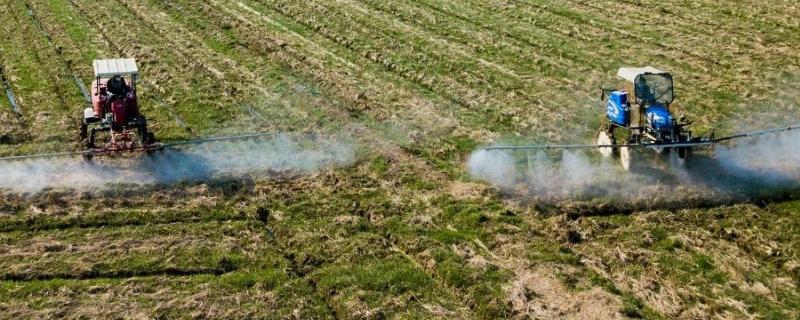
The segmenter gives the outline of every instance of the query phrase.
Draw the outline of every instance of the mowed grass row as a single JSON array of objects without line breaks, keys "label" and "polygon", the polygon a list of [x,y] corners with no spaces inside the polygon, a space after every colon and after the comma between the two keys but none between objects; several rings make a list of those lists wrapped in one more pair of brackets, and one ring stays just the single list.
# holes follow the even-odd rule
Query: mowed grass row
[{"label": "mowed grass row", "polygon": [[[19,282],[5,281],[0,284],[0,296],[4,302],[0,307],[0,312],[9,317],[42,318],[71,316],[93,318],[109,318],[123,314],[133,317],[154,317],[177,318],[193,317],[210,318],[249,318],[282,319],[291,317],[321,319],[335,319],[322,300],[315,296],[312,288],[305,282],[288,276],[283,270],[276,268],[250,271],[236,271],[222,275],[160,276],[79,280],[66,280],[62,279]],[[281,256],[271,256],[277,261]]]},{"label": "mowed grass row", "polygon": [[[393,26],[387,26],[385,22],[355,10],[328,3],[299,3],[288,1],[273,1],[267,3],[272,8],[311,28],[342,45],[377,63],[382,64],[392,71],[468,108],[472,108],[486,114],[487,124],[497,123],[506,124],[516,129],[512,117],[522,110],[521,101],[527,101],[524,110],[527,112],[543,110],[525,94],[526,87],[521,80],[504,72],[498,67],[467,56],[425,36],[411,32],[400,32]],[[543,113],[542,117],[553,117],[553,113]],[[545,126],[530,129],[546,130]],[[346,24],[344,20],[353,20]]]},{"label": "mowed grass row", "polygon": [[[20,128],[11,139],[12,144],[2,145],[3,154],[12,154],[39,151],[52,151],[75,145],[77,133],[77,123],[70,106],[82,106],[80,93],[65,70],[66,66],[61,61],[55,47],[48,45],[47,41],[29,16],[24,1],[13,1],[2,8],[3,21],[9,21],[4,28],[8,29],[2,43],[4,67],[4,72],[19,103],[23,118],[10,126]],[[25,141],[32,141],[36,144],[18,144]]]},{"label": "mowed grass row", "polygon": [[[740,24],[736,29],[722,30],[718,27],[709,27],[699,30],[703,23],[682,24],[673,16],[657,10],[648,11],[651,22],[644,25],[623,20],[606,20],[601,23],[641,34],[653,31],[656,42],[687,49],[699,48],[715,63],[709,70],[715,77],[726,79],[725,85],[746,98],[767,88],[768,83],[760,80],[781,71],[779,66],[796,63],[799,57],[796,51],[790,49],[785,41],[789,36],[776,39],[766,35],[755,37],[752,33],[783,33],[773,28],[745,28]],[[572,6],[574,11],[595,20],[615,14],[628,16],[642,13],[641,7],[620,4],[598,3],[591,2],[588,6]],[[720,37],[719,32],[724,32],[728,36]]]},{"label": "mowed grass row", "polygon": [[[105,31],[85,22],[81,17],[79,12],[67,1],[34,1],[30,2],[43,26],[51,36],[55,45],[59,46],[64,57],[72,62],[73,69],[80,74],[85,86],[89,88],[94,77],[92,63],[94,59],[98,59],[119,57],[123,55],[113,43],[108,43],[103,36]],[[171,106],[165,105],[163,101],[156,103],[152,90],[152,79],[143,75],[149,71],[147,63],[138,62],[142,76],[139,86],[140,106],[154,128],[161,132],[170,132],[184,134],[185,129],[180,125],[185,124],[181,116],[173,113]],[[75,112],[74,117],[79,120],[80,112],[84,105],[73,106]]]},{"label": "mowed grass row", "polygon": [[268,244],[261,231],[249,228],[250,221],[232,222],[209,222],[93,228],[73,228],[61,230],[30,231],[13,231],[0,234],[3,254],[0,262],[3,266],[2,279],[7,280],[22,280],[64,278],[124,277],[144,275],[165,274],[225,273],[236,270],[242,265],[258,266],[262,248]]}]

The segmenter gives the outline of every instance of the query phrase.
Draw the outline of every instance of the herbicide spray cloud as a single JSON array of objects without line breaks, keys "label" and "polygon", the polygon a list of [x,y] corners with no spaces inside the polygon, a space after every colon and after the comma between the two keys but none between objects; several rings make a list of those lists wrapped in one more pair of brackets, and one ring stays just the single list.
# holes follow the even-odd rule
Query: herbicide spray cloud
[{"label": "herbicide spray cloud", "polygon": [[102,187],[110,183],[141,184],[169,183],[184,181],[198,181],[223,176],[251,176],[268,175],[275,172],[287,172],[293,174],[305,174],[331,167],[347,166],[355,161],[354,145],[344,139],[301,136],[279,134],[270,138],[225,142],[220,142],[171,148],[151,155],[132,158],[119,157],[87,163],[77,158],[39,159],[3,163],[0,167],[0,188],[28,192],[50,187],[61,187],[82,189]]},{"label": "herbicide spray cloud", "polygon": [[772,193],[800,189],[800,131],[788,131],[779,134],[739,140],[729,144],[720,144],[695,151],[685,164],[674,155],[660,155],[648,150],[641,150],[636,156],[636,166],[630,171],[626,171],[612,159],[601,158],[595,150],[577,151],[536,151],[480,150],[474,152],[468,159],[467,166],[471,175],[491,183],[507,193],[553,202],[599,198],[611,198],[626,201],[650,201],[654,199],[666,199],[674,202],[690,199],[721,197],[737,199],[759,197]]}]

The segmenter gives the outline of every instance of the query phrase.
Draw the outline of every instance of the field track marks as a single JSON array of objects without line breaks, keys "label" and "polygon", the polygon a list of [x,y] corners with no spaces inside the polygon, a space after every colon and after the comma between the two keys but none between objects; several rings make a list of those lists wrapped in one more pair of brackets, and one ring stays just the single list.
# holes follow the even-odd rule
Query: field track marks
[{"label": "field track marks", "polygon": [[[330,43],[334,46],[340,46],[324,37],[318,40],[311,39],[296,32],[288,33],[279,31],[291,28],[279,21],[239,1],[239,10],[234,10],[238,6],[212,1],[213,5],[219,9],[208,14],[223,13],[242,23],[242,27],[253,28],[264,31],[275,43],[283,44],[278,48],[270,49],[265,52],[254,45],[250,46],[289,65],[296,70],[314,79],[350,105],[351,112],[368,114],[378,121],[384,121],[389,118],[408,119],[399,126],[414,125],[413,131],[422,131],[428,134],[437,135],[449,132],[457,125],[456,114],[451,108],[460,109],[451,101],[439,100],[438,97],[425,97],[426,88],[399,75],[386,71],[383,67],[355,53],[346,52],[335,54],[341,58],[330,59],[318,49],[321,43]],[[461,117],[473,116],[474,112],[463,110],[457,114]],[[274,26],[279,28],[277,34],[267,30]],[[339,59],[346,59],[353,62],[341,63]],[[244,34],[248,32],[244,28],[240,33]],[[305,43],[312,43],[312,47],[307,47]],[[325,51],[332,51],[337,49],[326,48]],[[413,130],[408,127],[407,133]],[[295,33],[301,38],[296,38]]]},{"label": "field track marks", "polygon": [[[22,37],[30,44],[30,49],[33,53],[33,60],[40,66],[49,66],[45,62],[46,58],[42,55],[46,55],[38,45],[36,45],[37,41],[33,38],[38,38],[36,34],[42,36],[43,42],[46,42],[49,46],[51,43],[49,37],[43,30],[39,29],[39,32],[34,32],[26,30],[18,30],[23,33]],[[59,85],[59,78],[58,74],[54,72],[47,75],[53,94],[56,98],[62,111],[68,109],[66,101],[62,89]],[[36,28],[38,28],[37,22],[33,16],[27,15],[21,13],[17,14],[11,13],[16,21],[16,26],[27,29],[32,25]],[[54,110],[56,106],[47,106],[47,110]],[[51,45],[50,49],[55,53],[58,53]],[[19,9],[21,3],[16,3]],[[28,20],[26,21],[20,21],[20,19]]]},{"label": "field track marks", "polygon": [[256,16],[263,21],[278,28],[284,32],[289,34],[296,39],[297,39],[307,46],[312,47],[315,49],[336,60],[350,68],[356,70],[360,70],[359,66],[342,57],[322,46],[321,46],[287,27],[281,23],[264,14],[255,10],[246,4],[240,1],[235,1],[235,4],[239,7]]},{"label": "field track marks", "polygon": [[[388,4],[373,0],[361,0],[375,10],[394,16],[408,24],[412,24],[448,39],[451,46],[455,43],[469,44],[475,56],[493,57],[507,66],[496,65],[501,68],[506,68],[525,83],[524,87],[520,92],[529,98],[542,91],[565,87],[578,88],[581,80],[587,77],[595,79],[603,76],[605,64],[596,64],[597,68],[590,68],[594,64],[586,61],[580,62],[570,53],[551,46],[547,47],[537,42],[521,40],[517,37],[510,36],[507,30],[501,31],[495,30],[462,17],[432,8],[426,15],[416,15],[414,11],[420,9],[408,3],[397,1]],[[554,77],[548,75],[568,73],[570,76]],[[452,19],[464,24],[455,26]],[[590,98],[594,99],[596,95],[592,94]]]},{"label": "field track marks", "polygon": [[[30,17],[32,21],[45,38],[49,46],[55,53],[59,59],[66,75],[70,76],[75,84],[76,87],[80,92],[87,105],[91,105],[91,99],[90,95],[81,79],[73,69],[71,61],[64,57],[61,48],[54,43],[51,35],[43,25],[41,21],[38,17],[31,3],[27,2],[25,4],[28,16]],[[72,109],[68,106],[65,106],[65,108]]]},{"label": "field track marks", "polygon": [[17,116],[21,116],[21,112],[20,107],[14,94],[11,85],[8,80],[3,69],[5,64],[2,64],[2,57],[0,57],[0,79],[2,82],[4,91],[5,91],[12,113],[13,111]]},{"label": "field track marks", "polygon": [[405,22],[388,15],[381,11],[371,8],[367,8],[356,2],[351,0],[336,0],[335,3],[342,3],[347,5],[364,16],[369,17],[379,18],[391,27],[406,34],[414,34],[421,38],[425,38],[443,48],[447,48],[450,52],[455,53],[465,59],[472,59],[484,65],[494,69],[507,76],[520,80],[523,78],[507,67],[495,62],[489,61],[483,58],[476,58],[474,54],[469,52],[464,46],[449,41],[433,34],[428,30],[421,29],[410,25]]},{"label": "field track marks", "polygon": [[[251,90],[242,90],[242,87],[251,89],[270,99],[277,99],[277,94],[266,89],[261,79],[250,70],[243,68],[231,59],[220,55],[205,44],[204,39],[191,30],[175,22],[163,12],[154,7],[149,7],[138,1],[119,0],[132,14],[136,16],[152,30],[161,36],[164,41],[170,41],[175,43],[175,48],[182,52],[181,56],[189,57],[194,61],[209,61],[202,63],[205,68],[212,71],[220,81],[231,82],[236,84],[225,88],[225,94],[244,92],[247,95]],[[245,112],[237,113],[241,116],[251,114],[251,119],[258,117],[263,118],[257,111],[246,106],[242,101],[255,99],[255,97],[237,98],[241,101],[238,105]],[[182,37],[174,37],[179,33]],[[256,86],[255,83],[262,83]]]},{"label": "field track marks", "polygon": [[[325,4],[313,3],[306,3],[301,6],[281,0],[269,1],[270,8],[327,38],[398,75],[417,83],[440,96],[457,103],[468,109],[484,114],[485,124],[493,124],[510,125],[507,119],[519,112],[541,111],[543,117],[551,116],[536,98],[522,92],[526,86],[520,82],[506,77],[497,77],[498,73],[479,64],[432,54],[417,46],[410,46],[407,39],[394,39],[390,30],[380,30],[370,24],[361,25],[365,17],[351,15],[352,23],[344,23],[345,19],[335,19],[339,14],[333,15]],[[477,84],[485,82],[487,77],[498,80],[494,87]],[[518,101],[520,96],[529,101]],[[511,96],[517,97],[512,101],[507,100]],[[445,69],[452,71],[447,73],[441,73]],[[510,108],[509,104],[517,104]],[[452,75],[459,74],[459,78]]]},{"label": "field track marks", "polygon": [[27,213],[18,216],[14,215],[0,219],[0,233],[20,231],[35,231],[62,230],[78,228],[83,229],[109,227],[117,227],[185,223],[209,222],[244,221],[249,218],[241,214],[219,214],[220,209],[187,210],[177,209],[144,209],[142,210],[109,210],[101,213],[62,217],[56,217],[44,215],[36,215],[32,217]]}]

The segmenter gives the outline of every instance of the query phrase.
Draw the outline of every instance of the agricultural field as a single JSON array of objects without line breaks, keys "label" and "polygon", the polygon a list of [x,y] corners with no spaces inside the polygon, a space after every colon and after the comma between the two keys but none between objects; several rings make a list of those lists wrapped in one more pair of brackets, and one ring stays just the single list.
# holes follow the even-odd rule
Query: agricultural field
[{"label": "agricultural field", "polygon": [[[689,195],[663,201],[640,194],[620,200],[571,196],[542,200],[516,186],[502,187],[470,174],[467,163],[475,149],[496,143],[592,143],[601,121],[600,88],[622,85],[614,78],[618,67],[653,65],[675,75],[678,105],[699,134],[721,134],[800,123],[800,4],[785,0],[724,2],[705,0],[684,1],[442,0],[173,0],[4,0],[0,13],[0,67],[19,108],[0,98],[0,156],[80,150],[79,118],[86,103],[77,83],[91,84],[94,58],[135,57],[140,70],[139,102],[153,132],[163,142],[254,132],[284,132],[286,144],[204,149],[213,165],[237,167],[235,171],[209,175],[197,174],[191,157],[166,157],[167,169],[137,163],[139,171],[150,167],[147,180],[104,170],[115,161],[131,164],[135,159],[107,159],[100,168],[81,164],[80,158],[0,164],[0,230],[0,318],[111,318],[480,319],[741,318],[796,319],[800,311],[800,187],[765,189],[744,197]],[[100,169],[114,177],[106,184],[72,178]]]}]

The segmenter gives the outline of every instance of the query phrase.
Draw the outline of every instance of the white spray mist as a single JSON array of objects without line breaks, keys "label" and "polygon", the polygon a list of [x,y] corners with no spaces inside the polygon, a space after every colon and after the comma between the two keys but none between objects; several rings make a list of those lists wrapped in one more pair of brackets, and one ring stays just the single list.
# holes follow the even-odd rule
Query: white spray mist
[{"label": "white spray mist", "polygon": [[353,144],[338,138],[306,137],[294,137],[284,134],[280,134],[271,138],[191,145],[159,152],[149,156],[123,157],[104,159],[99,159],[93,164],[88,164],[78,158],[37,159],[11,162],[0,164],[0,188],[26,192],[37,191],[47,187],[63,187],[80,189],[91,188],[100,188],[111,183],[147,184],[199,180],[225,175],[230,176],[245,175],[256,176],[274,171],[280,172],[287,171],[293,174],[305,174],[330,167],[345,166],[354,162],[356,157]]}]

